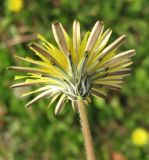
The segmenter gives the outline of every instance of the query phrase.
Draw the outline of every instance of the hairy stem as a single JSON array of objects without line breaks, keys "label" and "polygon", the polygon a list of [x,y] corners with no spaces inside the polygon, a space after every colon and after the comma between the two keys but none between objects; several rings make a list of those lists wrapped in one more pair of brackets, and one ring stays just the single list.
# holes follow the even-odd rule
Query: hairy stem
[{"label": "hairy stem", "polygon": [[86,150],[87,160],[95,160],[96,158],[95,159],[95,154],[93,144],[93,142],[89,126],[89,122],[88,121],[86,109],[85,107],[86,107],[82,99],[78,100],[78,110],[80,118],[81,128],[82,126],[82,131],[84,139],[85,148]]}]

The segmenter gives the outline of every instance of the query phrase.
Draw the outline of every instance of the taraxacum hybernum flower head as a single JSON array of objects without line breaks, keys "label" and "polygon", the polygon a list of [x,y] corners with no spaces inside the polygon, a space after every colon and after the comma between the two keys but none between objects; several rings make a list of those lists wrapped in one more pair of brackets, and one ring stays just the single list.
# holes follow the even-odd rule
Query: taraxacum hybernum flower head
[{"label": "taraxacum hybernum flower head", "polygon": [[42,41],[42,45],[34,43],[30,44],[30,49],[34,51],[36,55],[41,59],[39,60],[34,60],[30,58],[24,58],[16,56],[18,59],[29,62],[36,65],[36,68],[28,67],[21,67],[13,66],[9,68],[21,72],[27,72],[27,76],[16,76],[15,79],[27,79],[22,83],[18,83],[11,86],[13,88],[18,87],[33,86],[37,86],[38,89],[23,95],[26,96],[35,93],[40,93],[32,100],[26,104],[27,107],[32,105],[35,102],[46,97],[50,98],[50,106],[55,100],[59,99],[55,109],[55,115],[64,107],[67,100],[70,100],[74,109],[78,108],[77,107],[77,100],[80,98],[84,99],[86,102],[90,102],[90,97],[95,96],[105,98],[107,89],[115,90],[119,90],[123,81],[124,77],[130,75],[130,70],[129,66],[132,64],[131,57],[135,55],[135,50],[130,50],[117,54],[117,48],[125,41],[126,37],[124,34],[109,45],[106,45],[112,32],[112,30],[108,28],[105,32],[103,22],[99,21],[96,22],[91,31],[88,31],[82,39],[80,32],[80,26],[79,22],[75,20],[73,24],[73,32],[72,39],[68,36],[66,32],[61,23],[57,22],[52,24],[52,30],[58,47],[56,47],[52,44],[47,41],[43,36],[39,35],[38,34],[38,38]]}]

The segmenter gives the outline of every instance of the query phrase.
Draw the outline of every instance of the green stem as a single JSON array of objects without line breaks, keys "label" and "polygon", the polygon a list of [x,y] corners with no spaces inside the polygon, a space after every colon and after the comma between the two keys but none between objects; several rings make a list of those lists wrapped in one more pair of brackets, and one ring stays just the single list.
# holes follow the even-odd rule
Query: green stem
[{"label": "green stem", "polygon": [[82,131],[84,139],[85,148],[86,150],[87,160],[95,160],[96,158],[95,159],[95,154],[93,144],[93,142],[89,126],[89,124],[87,116],[86,110],[85,106],[86,107],[82,99],[79,99],[78,102],[78,110],[80,118],[81,128],[82,126]]}]

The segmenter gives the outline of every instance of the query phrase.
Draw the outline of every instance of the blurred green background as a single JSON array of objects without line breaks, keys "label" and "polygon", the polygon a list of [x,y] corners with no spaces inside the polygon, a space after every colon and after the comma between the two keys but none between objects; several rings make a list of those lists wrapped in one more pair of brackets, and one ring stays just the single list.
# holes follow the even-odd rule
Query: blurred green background
[{"label": "blurred green background", "polygon": [[31,88],[10,90],[9,86],[13,83],[14,72],[7,71],[7,67],[11,65],[25,65],[27,64],[14,58],[15,53],[20,56],[34,56],[27,46],[28,42],[36,40],[36,33],[42,33],[48,40],[53,41],[51,29],[51,23],[57,20],[62,22],[68,32],[71,33],[73,20],[76,19],[80,21],[81,25],[82,34],[93,26],[96,20],[103,20],[105,24],[105,28],[111,27],[113,31],[110,42],[125,33],[128,37],[127,41],[120,50],[136,49],[137,54],[133,59],[134,63],[132,67],[133,71],[131,76],[127,78],[120,93],[110,92],[106,101],[102,99],[94,99],[88,108],[88,114],[94,141],[97,159],[104,160],[134,160],[149,160],[149,144],[139,147],[132,143],[131,135],[134,130],[141,127],[149,131],[149,47],[148,43],[149,35],[149,1],[147,0],[58,0],[22,0],[23,7],[13,12],[13,7],[16,7],[20,0],[16,0],[16,4],[10,6],[10,0],[0,0],[0,160],[85,160],[85,154],[83,140],[81,133],[78,114],[73,112],[72,108],[68,104],[59,116],[54,116],[54,105],[49,109],[46,108],[48,100],[41,101],[28,110],[24,108],[25,103],[32,97],[22,99],[20,95],[25,90],[29,90]]}]

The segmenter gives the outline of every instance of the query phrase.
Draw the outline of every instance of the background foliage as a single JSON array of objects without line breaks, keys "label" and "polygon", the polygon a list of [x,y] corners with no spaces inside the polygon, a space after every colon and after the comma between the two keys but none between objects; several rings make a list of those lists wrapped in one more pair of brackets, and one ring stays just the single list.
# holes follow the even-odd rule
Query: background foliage
[{"label": "background foliage", "polygon": [[[25,91],[21,89],[10,90],[9,86],[12,84],[14,73],[6,70],[9,65],[28,65],[13,58],[15,54],[22,56],[33,56],[32,52],[27,48],[27,43],[36,39],[36,33],[42,33],[48,39],[53,41],[53,39],[50,26],[52,22],[57,20],[62,22],[69,33],[71,33],[71,27],[74,19],[78,19],[81,23],[82,34],[93,26],[96,20],[103,20],[105,24],[105,28],[111,27],[113,30],[111,41],[115,39],[120,35],[124,33],[128,36],[128,40],[121,49],[136,49],[137,54],[134,59],[132,76],[126,79],[126,83],[120,93],[110,92],[106,101],[101,99],[94,99],[92,103],[88,108],[88,112],[96,149],[96,153],[100,158],[100,160],[109,160],[111,155],[113,160],[116,160],[117,155],[121,156],[121,160],[123,155],[127,160],[149,160],[149,154],[148,145],[142,147],[138,147],[133,144],[131,140],[131,134],[135,128],[142,127],[149,130],[149,99],[148,95],[149,91],[149,47],[148,43],[149,33],[149,0],[76,0],[72,1],[68,0],[24,0],[23,8],[19,12],[15,13],[11,12],[8,7],[9,0],[1,0],[0,11],[0,160],[64,160],[84,160],[85,156],[82,135],[81,135],[78,115],[72,111],[70,105],[67,105],[62,113],[58,117],[54,116],[54,106],[49,109],[46,108],[48,101],[41,101],[28,110],[23,107],[30,98],[22,99],[19,95]],[[28,91],[30,88],[26,88]]]}]

